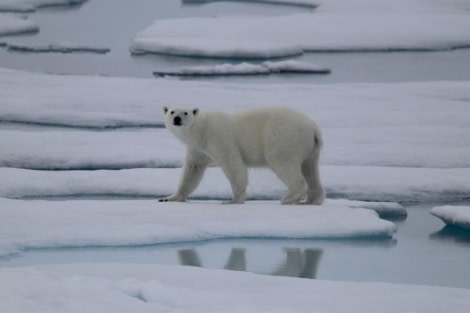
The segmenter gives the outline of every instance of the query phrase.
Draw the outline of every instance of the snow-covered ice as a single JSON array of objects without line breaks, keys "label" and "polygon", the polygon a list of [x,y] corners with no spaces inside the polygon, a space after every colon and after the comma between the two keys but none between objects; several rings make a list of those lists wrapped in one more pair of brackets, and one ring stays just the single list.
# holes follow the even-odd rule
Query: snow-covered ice
[{"label": "snow-covered ice", "polygon": [[109,48],[101,47],[97,47],[75,43],[69,42],[61,42],[59,43],[51,44],[43,46],[23,44],[11,43],[7,44],[7,50],[10,51],[38,53],[88,53],[105,54],[111,51]]},{"label": "snow-covered ice", "polygon": [[238,42],[235,50],[233,40],[220,38],[216,40],[193,37],[189,35],[183,38],[173,37],[168,37],[162,40],[156,40],[150,30],[138,34],[131,45],[130,49],[133,54],[140,54],[153,53],[180,56],[186,56],[191,57],[195,56],[202,57],[225,58],[241,58],[260,59],[275,58],[297,56],[303,54],[303,49],[299,46],[291,45],[280,42],[273,42],[250,40],[245,40]]},{"label": "snow-covered ice", "polygon": [[[139,197],[162,197],[173,193],[178,185],[181,169],[142,169],[82,171],[41,171],[10,168],[0,168],[0,196],[10,198],[96,196]],[[470,169],[441,169],[345,166],[321,166],[322,180],[329,197],[381,201],[415,202],[419,201],[456,200],[467,199],[469,192]],[[270,170],[254,170],[249,173],[250,178],[247,192],[249,199],[274,199],[279,200],[287,189]],[[230,199],[231,189],[227,179],[219,168],[210,168],[206,172],[201,184],[193,194],[194,199]]]},{"label": "snow-covered ice", "polygon": [[34,132],[36,131],[4,130],[0,131],[0,144],[3,148],[0,152],[0,167],[10,167],[45,170],[83,170],[108,169],[181,167],[184,156],[184,147],[176,142],[171,134],[165,129],[145,129],[144,130],[103,132],[76,130],[72,131],[61,130]]},{"label": "snow-covered ice", "polygon": [[[324,86],[306,85],[264,85],[222,84],[164,80],[44,75],[0,69],[0,82],[4,87],[0,101],[0,121],[98,128],[134,126],[162,127],[162,108],[166,105],[180,105],[233,112],[237,110],[272,104],[284,104],[300,110],[315,119],[323,130],[325,145],[321,160],[323,179],[330,196],[379,201],[431,201],[439,199],[454,200],[465,198],[469,193],[470,142],[469,107],[470,90],[467,82],[440,82],[385,84],[345,84]],[[0,165],[28,169],[130,169],[123,171],[102,171],[46,172],[7,168],[2,168],[1,196],[14,198],[56,196],[104,195],[121,196],[161,196],[174,192],[180,169],[148,169],[156,167],[179,167],[184,157],[184,147],[164,129],[120,130],[105,132],[59,129],[35,132],[26,129],[20,130],[14,128],[0,131],[0,142],[5,149],[0,150]],[[249,192],[253,199],[279,199],[286,188],[267,171],[253,171]],[[195,195],[199,199],[220,199],[228,197],[230,188],[219,169],[211,169]]]},{"label": "snow-covered ice", "polygon": [[[226,238],[325,238],[392,237],[397,228],[393,223],[379,218],[377,213],[368,209],[348,207],[348,202],[343,200],[342,205],[337,205],[334,201],[321,206],[283,206],[276,202],[256,202],[238,206],[223,205],[212,202],[174,203],[159,204],[156,200],[96,201],[85,200],[79,201],[25,201],[4,199],[0,198],[0,255],[11,254],[29,248],[60,247],[144,245]],[[352,207],[359,204],[352,202]]]},{"label": "snow-covered ice", "polygon": [[96,312],[184,312],[188,313],[217,312],[237,313],[242,312],[296,312],[300,313],[325,312],[383,313],[412,312],[440,313],[444,312],[467,313],[470,306],[470,290],[456,288],[378,283],[336,282],[259,275],[250,273],[197,268],[141,264],[69,264],[63,265],[24,267],[18,268],[0,268],[0,311],[9,313],[28,312]]},{"label": "snow-covered ice", "polygon": [[353,1],[333,0],[323,2],[314,13],[303,13],[273,17],[227,16],[204,18],[186,18],[155,21],[152,25],[137,34],[131,45],[131,50],[141,53],[146,52],[185,56],[237,58],[261,58],[286,57],[308,51],[399,51],[407,50],[416,51],[447,50],[459,48],[470,47],[470,41],[466,30],[470,28],[470,20],[468,16],[468,2],[465,0],[456,6],[454,1],[447,2],[441,1],[383,1],[357,0]]},{"label": "snow-covered ice", "polygon": [[227,63],[210,66],[192,66],[170,71],[155,71],[154,76],[218,76],[263,75],[287,73],[290,74],[294,73],[309,74],[326,74],[331,73],[329,69],[312,64],[293,60],[286,60],[288,61],[266,62],[258,64],[249,63],[245,62],[236,64]]},{"label": "snow-covered ice", "polygon": [[88,0],[0,0],[0,11],[25,12],[31,12],[41,7],[50,6],[60,6],[77,5],[83,3]]},{"label": "snow-covered ice", "polygon": [[12,15],[0,13],[0,36],[12,35],[24,33],[28,33],[35,32],[39,31],[39,26],[33,22],[27,19],[20,18]]},{"label": "snow-covered ice", "polygon": [[[170,167],[180,167],[184,159],[185,147],[175,139],[171,133],[163,129],[124,130],[107,132],[80,130],[68,131],[64,129],[56,129],[48,131],[39,131],[4,129],[0,133],[0,167],[13,167],[29,169],[64,170],[91,169],[112,169]],[[439,128],[421,128],[410,133],[410,128],[389,127],[377,128],[373,127],[355,128],[333,128],[323,127],[323,136],[326,144],[322,153],[321,164],[335,166],[362,166],[436,168],[459,168],[470,167],[470,153],[466,138],[470,138],[470,129],[461,127]],[[381,135],[387,133],[387,140],[385,144]],[[443,146],[449,149],[436,149]]]},{"label": "snow-covered ice", "polygon": [[[183,81],[64,75],[51,75],[0,69],[0,84],[4,86],[0,100],[0,121],[79,127],[103,128],[110,127],[144,126],[163,127],[163,105],[198,106],[202,111],[211,109],[232,112],[255,107],[271,105],[285,105],[304,112],[313,118],[323,128],[343,128],[349,131],[359,131],[365,136],[374,136],[366,133],[386,131],[387,138],[401,132],[398,137],[409,142],[409,149],[419,142],[408,138],[415,138],[429,143],[432,138],[438,138],[448,131],[451,148],[447,152],[452,154],[452,149],[461,147],[463,153],[468,145],[468,101],[470,94],[467,82],[429,82],[384,84],[294,85],[287,84],[281,85],[218,84],[206,82],[189,82]],[[362,140],[360,136],[356,141],[359,145]]]},{"label": "snow-covered ice", "polygon": [[454,226],[470,230],[470,206],[442,206],[438,207],[435,207],[429,212],[433,215],[439,218],[444,221],[447,225]]}]

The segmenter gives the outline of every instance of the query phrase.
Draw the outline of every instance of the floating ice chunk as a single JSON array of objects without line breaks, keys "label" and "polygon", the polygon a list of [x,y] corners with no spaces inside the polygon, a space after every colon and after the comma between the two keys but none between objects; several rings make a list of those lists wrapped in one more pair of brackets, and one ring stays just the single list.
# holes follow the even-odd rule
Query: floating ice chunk
[{"label": "floating ice chunk", "polygon": [[224,58],[237,59],[265,59],[296,56],[303,54],[302,48],[294,45],[277,42],[258,40],[254,41],[246,40],[239,41],[235,46],[232,40],[224,40],[223,38],[211,39],[193,38],[189,37],[161,38],[149,38],[148,31],[144,31],[135,38],[130,49],[133,54],[140,54],[153,53],[177,56],[196,57]]},{"label": "floating ice chunk", "polygon": [[339,52],[364,51],[422,51],[445,50],[470,47],[470,41],[465,30],[470,28],[470,20],[466,14],[352,14],[332,14],[335,12],[325,12],[312,14],[307,13],[272,17],[239,17],[195,18],[164,20],[158,20],[146,29],[137,34],[130,49],[137,52],[149,52],[183,56],[239,58],[270,58],[298,54],[308,51],[335,51]]},{"label": "floating ice chunk", "polygon": [[225,238],[265,237],[270,238],[323,238],[392,237],[396,230],[395,224],[379,218],[375,212],[367,209],[353,209],[346,206],[329,205],[325,206],[283,206],[276,202],[249,202],[241,206],[231,206],[208,202],[200,203],[159,203],[154,200],[102,201],[37,201],[9,200],[0,198],[0,220],[2,224],[0,231],[0,254],[10,253],[15,249],[20,251],[26,248],[56,247],[105,246],[116,246],[167,243]]},{"label": "floating ice chunk", "polygon": [[39,31],[39,27],[33,22],[26,19],[19,18],[8,14],[0,14],[0,36],[10,35],[35,32]]},{"label": "floating ice chunk", "polygon": [[173,71],[158,71],[154,72],[154,76],[225,76],[248,75],[266,75],[270,74],[270,69],[261,65],[247,63],[243,63],[235,64],[223,64],[211,66],[198,66],[186,67],[179,70]]},{"label": "floating ice chunk", "polygon": [[251,75],[265,75],[283,73],[321,74],[326,74],[330,73],[330,70],[313,64],[291,60],[286,61],[272,62],[264,62],[260,64],[245,63],[231,64],[227,63],[213,66],[200,66],[186,67],[179,70],[171,71],[158,71],[154,72],[154,76],[228,76]]},{"label": "floating ice chunk", "polygon": [[44,46],[38,46],[23,44],[15,44],[9,43],[7,46],[7,50],[10,51],[24,52],[39,53],[53,52],[60,53],[72,53],[76,52],[83,53],[88,53],[105,54],[111,51],[109,48],[101,47],[95,47],[73,43],[67,42],[61,42],[63,43],[52,44]]},{"label": "floating ice chunk", "polygon": [[470,230],[470,206],[442,206],[438,207],[435,207],[429,212],[433,215],[439,218],[444,221],[447,225],[454,226]]},{"label": "floating ice chunk", "polygon": [[35,11],[38,7],[53,6],[68,6],[81,4],[88,0],[0,0],[0,11],[21,12],[30,12]]},{"label": "floating ice chunk", "polygon": [[[264,4],[271,4],[291,6],[303,7],[312,9],[318,7],[318,3],[317,1],[307,0],[232,0],[230,1],[239,2],[259,3]],[[183,4],[202,4],[221,1],[227,1],[225,0],[182,0]]]}]

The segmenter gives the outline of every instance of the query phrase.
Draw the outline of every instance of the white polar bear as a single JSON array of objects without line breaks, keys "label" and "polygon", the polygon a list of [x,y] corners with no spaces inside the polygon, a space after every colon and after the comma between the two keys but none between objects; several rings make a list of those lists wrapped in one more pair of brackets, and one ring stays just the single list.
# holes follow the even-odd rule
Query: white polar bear
[{"label": "white polar bear", "polygon": [[212,162],[220,167],[230,182],[233,194],[233,199],[226,203],[244,203],[246,196],[246,191],[248,180],[247,167],[270,167],[281,181],[288,187],[288,193],[281,200],[282,204],[321,204],[325,197],[319,175],[319,155],[322,144],[322,138],[319,128],[309,117],[288,108],[272,107],[256,109],[234,114],[227,114],[220,112],[201,112],[197,109],[188,110],[177,108],[170,108],[164,107],[165,126],[188,147],[181,180],[178,189],[174,194],[158,201],[185,201],[187,196],[194,191],[200,182],[207,166]]}]

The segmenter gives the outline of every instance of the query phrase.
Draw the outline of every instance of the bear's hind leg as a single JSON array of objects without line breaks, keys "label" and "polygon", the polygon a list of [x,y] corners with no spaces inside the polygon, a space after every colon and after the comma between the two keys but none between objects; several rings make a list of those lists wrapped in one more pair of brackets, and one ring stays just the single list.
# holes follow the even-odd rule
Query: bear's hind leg
[{"label": "bear's hind leg", "polygon": [[287,161],[283,159],[279,159],[275,160],[267,160],[269,165],[273,171],[277,176],[288,188],[288,192],[281,200],[281,204],[296,204],[300,202],[305,195],[306,191],[306,182],[301,172],[301,166],[295,162],[291,160]]},{"label": "bear's hind leg", "polygon": [[308,157],[302,164],[302,173],[307,183],[308,188],[307,191],[307,196],[306,200],[303,204],[313,204],[318,205],[322,204],[325,198],[325,193],[320,181],[319,166],[319,151],[317,150]]}]

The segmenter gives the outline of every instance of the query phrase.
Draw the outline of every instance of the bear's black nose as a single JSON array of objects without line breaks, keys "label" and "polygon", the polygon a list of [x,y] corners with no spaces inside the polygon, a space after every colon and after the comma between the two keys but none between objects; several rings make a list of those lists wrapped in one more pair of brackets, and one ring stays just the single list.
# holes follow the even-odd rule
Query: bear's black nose
[{"label": "bear's black nose", "polygon": [[178,116],[177,115],[174,119],[174,125],[179,126],[183,125],[182,124],[182,121],[180,117]]}]

